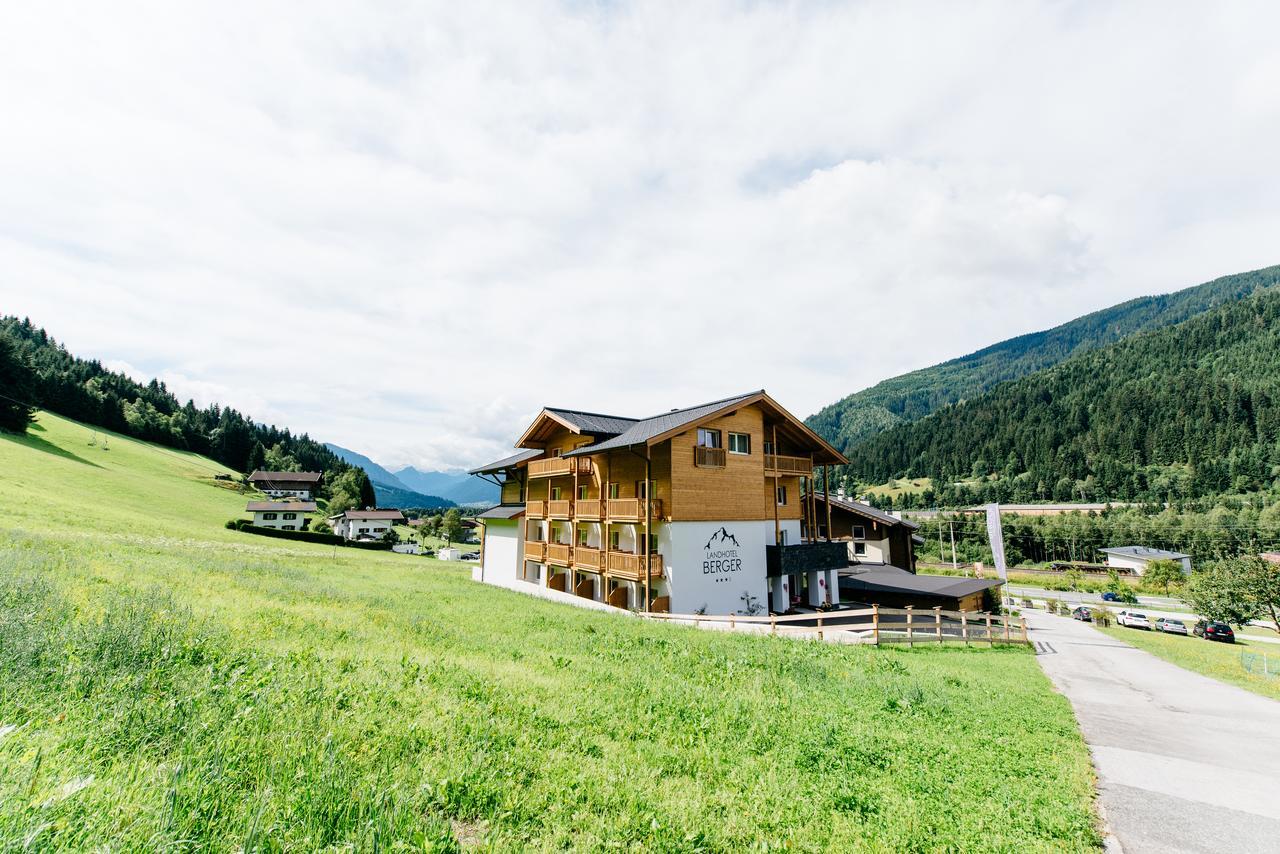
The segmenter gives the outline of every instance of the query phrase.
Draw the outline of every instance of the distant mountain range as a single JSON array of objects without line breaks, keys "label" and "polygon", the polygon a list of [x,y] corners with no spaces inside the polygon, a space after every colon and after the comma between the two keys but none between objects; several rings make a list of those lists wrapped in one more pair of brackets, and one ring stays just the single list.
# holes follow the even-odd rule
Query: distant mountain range
[{"label": "distant mountain range", "polygon": [[416,507],[433,508],[472,504],[496,504],[499,500],[499,490],[496,486],[461,472],[422,472],[409,465],[393,473],[366,456],[332,443],[326,443],[326,447],[343,460],[364,469],[373,484],[380,505],[391,507]]},{"label": "distant mountain range", "polygon": [[975,397],[998,385],[1059,364],[1073,356],[1111,344],[1135,334],[1171,326],[1280,282],[1280,265],[1255,271],[1232,275],[1169,294],[1138,298],[1078,318],[1055,328],[1012,338],[956,359],[885,380],[826,407],[806,420],[808,425],[847,454],[857,445],[886,430],[919,420],[944,407]]}]

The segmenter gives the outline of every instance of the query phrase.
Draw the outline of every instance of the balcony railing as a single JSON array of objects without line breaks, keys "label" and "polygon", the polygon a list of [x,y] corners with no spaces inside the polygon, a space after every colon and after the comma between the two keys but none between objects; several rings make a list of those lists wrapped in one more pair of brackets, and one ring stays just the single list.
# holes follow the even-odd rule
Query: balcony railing
[{"label": "balcony railing", "polygon": [[571,475],[575,473],[582,475],[589,475],[593,472],[591,459],[585,457],[554,457],[545,459],[530,461],[527,470],[529,478]]},{"label": "balcony railing", "polygon": [[525,559],[530,561],[541,562],[545,561],[546,553],[546,543],[538,541],[531,541],[525,540]]},{"label": "balcony railing", "polygon": [[598,570],[601,569],[602,552],[597,548],[579,545],[574,549],[574,565],[579,568],[584,569]]},{"label": "balcony railing", "polygon": [[780,546],[774,545],[766,546],[766,576],[773,577],[788,574],[839,569],[844,569],[849,564],[847,543],[842,541],[818,542]]},{"label": "balcony railing", "polygon": [[604,516],[604,502],[597,499],[579,499],[575,505],[575,514],[578,519],[588,521],[600,521]]},{"label": "balcony railing", "polygon": [[526,518],[545,518],[546,512],[546,502],[542,500],[530,500],[526,502]]},{"label": "balcony railing", "polygon": [[[632,580],[639,580],[643,578],[644,555],[619,552],[609,552],[607,570],[611,575]],[[651,577],[661,577],[663,568],[662,555],[653,553],[649,558],[649,573]]]},{"label": "balcony railing", "polygon": [[813,472],[813,462],[811,458],[807,457],[790,456],[771,454],[766,454],[764,459],[766,475],[797,476],[810,477]]},{"label": "balcony railing", "polygon": [[548,563],[553,563],[567,566],[570,561],[570,547],[568,544],[554,543],[548,543],[546,549],[546,559]]},{"label": "balcony railing", "polygon": [[565,520],[570,519],[571,509],[571,505],[569,500],[551,500],[547,502],[547,518]]},{"label": "balcony railing", "polygon": [[[645,499],[610,499],[606,502],[609,521],[624,522],[643,522],[645,518]],[[656,520],[662,518],[662,501],[658,499],[650,500],[652,518]]]},{"label": "balcony railing", "polygon": [[720,468],[724,467],[726,463],[726,451],[722,448],[718,448],[699,446],[694,447],[694,464],[699,467]]}]

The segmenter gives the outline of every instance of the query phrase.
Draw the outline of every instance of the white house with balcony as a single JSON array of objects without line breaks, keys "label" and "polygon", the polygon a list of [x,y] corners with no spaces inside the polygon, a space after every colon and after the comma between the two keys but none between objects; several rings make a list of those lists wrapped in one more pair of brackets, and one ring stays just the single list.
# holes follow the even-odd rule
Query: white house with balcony
[{"label": "white house with balcony", "polygon": [[397,509],[372,509],[368,510],[351,510],[329,517],[329,522],[335,533],[347,540],[379,540],[397,524],[404,524],[406,520],[402,512]]},{"label": "white house with balcony", "polygon": [[254,526],[284,530],[302,530],[306,527],[308,514],[313,513],[318,509],[316,503],[309,501],[250,501],[246,507],[246,512],[252,514]]},{"label": "white house with balcony", "polygon": [[1169,560],[1179,564],[1184,574],[1190,574],[1192,570],[1191,556],[1186,554],[1141,546],[1125,546],[1099,550],[1106,556],[1108,566],[1129,574],[1140,576],[1145,574],[1151,563],[1162,560]]}]

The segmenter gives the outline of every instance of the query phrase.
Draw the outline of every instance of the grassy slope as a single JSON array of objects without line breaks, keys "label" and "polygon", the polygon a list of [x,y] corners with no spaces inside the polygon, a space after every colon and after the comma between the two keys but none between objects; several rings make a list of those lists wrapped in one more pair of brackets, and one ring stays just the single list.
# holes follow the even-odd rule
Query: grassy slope
[{"label": "grassy slope", "polygon": [[1094,847],[1089,758],[1068,708],[1024,650],[877,650],[707,633],[574,609],[472,584],[465,569],[419,558],[332,549],[229,532],[220,525],[242,507],[243,497],[213,485],[207,463],[112,439],[110,452],[87,447],[84,428],[45,414],[33,439],[0,438],[0,504],[7,509],[0,538],[0,723],[21,726],[0,739],[0,846],[216,849],[420,846],[448,850],[459,840],[494,849],[608,847],[717,851],[778,844],[804,850],[1080,850]]},{"label": "grassy slope", "polygon": [[[1270,672],[1280,674],[1280,646],[1262,642],[1250,643],[1238,635],[1235,645],[1206,641],[1195,636],[1184,637],[1151,631],[1143,631],[1111,626],[1099,630],[1180,666],[1280,701],[1280,677],[1270,677],[1246,671],[1242,661],[1242,654],[1266,654],[1270,660]],[[1188,619],[1188,628],[1194,624]],[[1261,661],[1256,666],[1261,670]]]}]

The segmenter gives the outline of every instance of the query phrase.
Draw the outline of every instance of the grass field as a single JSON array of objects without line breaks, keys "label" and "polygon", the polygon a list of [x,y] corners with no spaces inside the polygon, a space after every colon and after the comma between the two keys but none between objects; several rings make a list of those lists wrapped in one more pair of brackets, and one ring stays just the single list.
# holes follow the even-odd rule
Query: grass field
[{"label": "grass field", "polygon": [[[1239,635],[1235,644],[1206,641],[1194,636],[1185,637],[1150,631],[1143,631],[1112,626],[1098,630],[1180,666],[1274,699],[1280,699],[1280,678],[1268,677],[1259,672],[1246,671],[1241,653],[1267,655],[1272,673],[1280,673],[1280,646],[1261,642],[1249,643],[1248,639]],[[1255,666],[1260,670],[1261,662]]]},{"label": "grass field", "polygon": [[471,583],[467,569],[430,560],[253,537],[221,528],[243,505],[243,496],[216,486],[210,462],[112,438],[109,452],[88,447],[85,428],[44,414],[32,438],[0,438],[0,505],[6,508],[0,544],[0,850],[550,850],[634,850],[1075,851],[1096,849],[1090,764],[1070,710],[1024,649],[873,649],[702,632],[562,606]]}]

